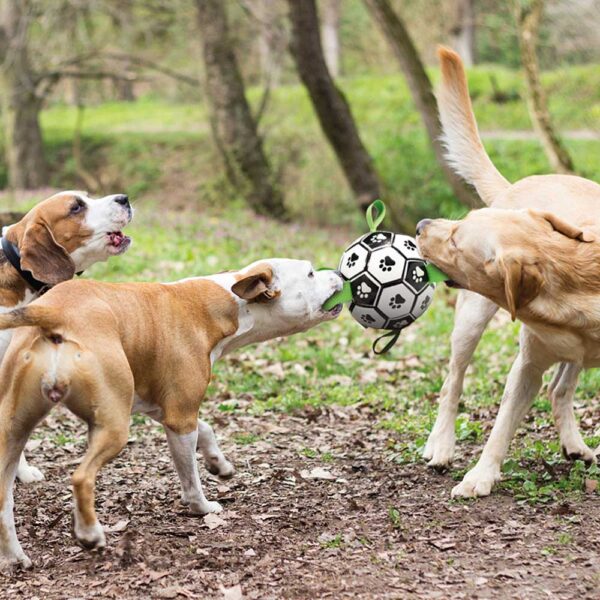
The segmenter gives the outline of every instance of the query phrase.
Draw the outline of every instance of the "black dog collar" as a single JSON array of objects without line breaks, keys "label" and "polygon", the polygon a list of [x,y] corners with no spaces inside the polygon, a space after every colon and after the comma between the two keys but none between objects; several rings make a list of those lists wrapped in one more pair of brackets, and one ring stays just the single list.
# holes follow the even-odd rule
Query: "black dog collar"
[{"label": "black dog collar", "polygon": [[21,268],[21,262],[19,249],[5,237],[3,236],[0,241],[3,250],[7,259],[19,274],[24,281],[40,296],[53,286],[51,286],[34,278],[31,272]]}]

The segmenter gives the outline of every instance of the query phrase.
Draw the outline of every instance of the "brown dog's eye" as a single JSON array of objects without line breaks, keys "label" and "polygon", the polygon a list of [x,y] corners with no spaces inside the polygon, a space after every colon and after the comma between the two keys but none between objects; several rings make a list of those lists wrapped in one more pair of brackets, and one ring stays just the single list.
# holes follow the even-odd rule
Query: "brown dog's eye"
[{"label": "brown dog's eye", "polygon": [[70,214],[77,214],[84,210],[86,207],[86,205],[84,201],[78,198],[72,205],[70,209]]}]

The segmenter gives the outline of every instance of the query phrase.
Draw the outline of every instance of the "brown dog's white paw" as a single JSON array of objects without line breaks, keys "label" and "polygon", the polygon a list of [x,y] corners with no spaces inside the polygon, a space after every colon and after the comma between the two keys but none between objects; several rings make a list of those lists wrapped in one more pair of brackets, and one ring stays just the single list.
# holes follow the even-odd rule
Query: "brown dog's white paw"
[{"label": "brown dog's white paw", "polygon": [[23,553],[18,554],[13,556],[4,556],[0,557],[0,572],[5,573],[10,573],[14,571],[20,569],[32,569],[33,564],[29,557]]},{"label": "brown dog's white paw", "polygon": [[105,535],[101,525],[97,520],[93,525],[89,526],[79,523],[77,517],[75,519],[74,530],[75,536],[80,544],[85,548],[89,550],[96,549],[101,549],[105,547],[106,543]]},{"label": "brown dog's white paw", "polygon": [[223,457],[211,457],[205,460],[205,465],[207,469],[211,474],[219,477],[222,479],[231,479],[235,473],[235,469],[232,463],[231,463]]},{"label": "brown dog's white paw", "polygon": [[190,502],[189,505],[190,511],[194,514],[201,515],[205,515],[211,513],[219,513],[223,511],[223,507],[217,502],[211,501],[205,501],[203,502]]}]

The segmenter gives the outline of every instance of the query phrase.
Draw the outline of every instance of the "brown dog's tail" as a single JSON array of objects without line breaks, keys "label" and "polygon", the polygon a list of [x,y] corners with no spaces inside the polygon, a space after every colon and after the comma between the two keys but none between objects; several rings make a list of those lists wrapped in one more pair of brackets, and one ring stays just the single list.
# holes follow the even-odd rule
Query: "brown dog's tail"
[{"label": "brown dog's tail", "polygon": [[0,329],[10,329],[25,326],[37,326],[47,331],[57,328],[62,324],[62,321],[59,310],[53,307],[43,306],[33,304],[25,307],[16,309],[4,314],[0,314]]},{"label": "brown dog's tail", "polygon": [[510,185],[492,163],[481,142],[469,94],[465,70],[460,55],[447,47],[438,47],[438,55],[441,66],[442,82],[437,94],[440,119],[443,130],[442,140],[446,148],[446,158],[454,170],[476,189],[483,202],[487,205],[492,204]]}]

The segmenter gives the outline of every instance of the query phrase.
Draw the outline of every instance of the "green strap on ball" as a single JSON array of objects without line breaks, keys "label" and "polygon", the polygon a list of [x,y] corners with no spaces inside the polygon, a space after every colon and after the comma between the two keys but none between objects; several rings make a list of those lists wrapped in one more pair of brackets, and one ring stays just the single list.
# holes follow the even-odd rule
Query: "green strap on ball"
[{"label": "green strap on ball", "polygon": [[428,277],[429,283],[438,283],[443,282],[449,280],[449,277],[445,274],[438,268],[434,265],[428,262],[425,267]]},{"label": "green strap on ball", "polygon": [[349,281],[345,281],[342,289],[327,300],[323,306],[324,310],[329,310],[333,309],[336,305],[341,304],[345,304],[351,302],[353,298],[351,286]]},{"label": "green strap on ball", "polygon": [[[379,199],[374,200],[366,210],[366,220],[369,227],[370,232],[375,232],[384,219],[385,218],[386,210],[385,204]],[[376,217],[373,216],[373,211],[376,211]]]}]

